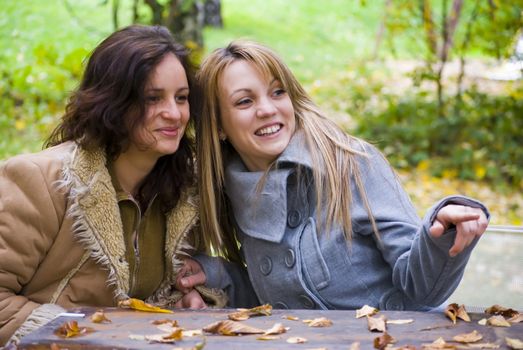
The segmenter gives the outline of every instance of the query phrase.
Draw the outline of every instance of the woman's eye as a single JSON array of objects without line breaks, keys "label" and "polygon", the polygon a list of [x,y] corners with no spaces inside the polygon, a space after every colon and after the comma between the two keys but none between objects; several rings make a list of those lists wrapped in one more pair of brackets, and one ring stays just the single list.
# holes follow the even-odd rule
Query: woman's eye
[{"label": "woman's eye", "polygon": [[286,91],[282,88],[278,88],[274,90],[273,94],[276,96],[280,96],[286,94]]},{"label": "woman's eye", "polygon": [[153,104],[158,102],[162,99],[161,98],[160,96],[152,95],[151,96],[147,96],[146,98],[146,102],[149,104]]},{"label": "woman's eye", "polygon": [[186,103],[184,102],[188,101],[188,95],[178,95],[180,96],[175,96],[175,99],[177,103]]},{"label": "woman's eye", "polygon": [[248,105],[251,101],[251,99],[249,98],[244,98],[239,100],[234,104],[238,106],[243,106]]}]

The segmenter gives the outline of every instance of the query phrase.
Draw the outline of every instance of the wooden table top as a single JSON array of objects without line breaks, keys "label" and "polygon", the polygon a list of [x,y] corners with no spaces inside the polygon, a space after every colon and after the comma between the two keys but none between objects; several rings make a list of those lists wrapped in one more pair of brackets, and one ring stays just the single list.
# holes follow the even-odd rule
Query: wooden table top
[{"label": "wooden table top", "polygon": [[[359,342],[359,349],[374,349],[373,341],[383,333],[369,331],[366,318],[356,318],[356,311],[288,310],[273,310],[270,316],[253,317],[240,323],[263,329],[269,329],[276,323],[280,323],[289,328],[286,333],[280,334],[276,340],[258,340],[259,335],[225,336],[206,333],[192,337],[185,337],[181,340],[171,344],[151,343],[143,339],[136,339],[140,336],[163,333],[152,321],[165,319],[176,320],[179,326],[187,330],[201,329],[214,322],[228,319],[227,315],[235,311],[231,309],[183,310],[176,310],[171,314],[153,313],[114,308],[104,308],[104,313],[111,323],[93,323],[90,317],[97,309],[92,307],[69,310],[73,312],[85,313],[85,317],[59,317],[22,339],[18,349],[152,349],[191,349],[205,341],[204,350],[219,349],[349,349],[354,342]],[[510,327],[499,327],[478,325],[479,320],[491,316],[480,313],[470,313],[471,323],[459,320],[454,324],[441,312],[380,311],[376,316],[385,315],[387,320],[412,319],[411,324],[387,324],[387,332],[396,339],[395,347],[411,345],[421,350],[423,344],[431,343],[441,337],[447,342],[459,345],[451,339],[458,334],[469,333],[475,330],[484,337],[477,343],[488,343],[498,345],[500,349],[509,349],[506,343],[505,337],[523,340],[523,323],[515,323]],[[61,338],[53,333],[66,322],[75,319],[80,327],[91,327],[94,331],[88,334],[70,338]],[[319,318],[326,317],[332,321],[332,326],[319,328],[310,327],[302,320]],[[287,338],[298,337],[307,339],[306,343],[296,344],[287,343]],[[295,316],[300,320],[289,320],[283,316]]]}]

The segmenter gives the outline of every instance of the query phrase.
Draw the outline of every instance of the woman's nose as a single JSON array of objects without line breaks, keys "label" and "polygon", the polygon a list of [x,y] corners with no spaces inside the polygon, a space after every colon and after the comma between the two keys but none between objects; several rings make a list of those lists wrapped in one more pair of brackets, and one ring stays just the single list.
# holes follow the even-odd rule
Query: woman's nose
[{"label": "woman's nose", "polygon": [[277,112],[276,106],[274,104],[270,99],[261,100],[257,107],[256,112],[257,117],[263,118],[265,117],[269,117],[275,115]]}]

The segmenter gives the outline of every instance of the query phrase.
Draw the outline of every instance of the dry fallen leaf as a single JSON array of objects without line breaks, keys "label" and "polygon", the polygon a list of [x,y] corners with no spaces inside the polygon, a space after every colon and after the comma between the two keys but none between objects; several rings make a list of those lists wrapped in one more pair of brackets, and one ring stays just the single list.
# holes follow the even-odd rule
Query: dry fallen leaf
[{"label": "dry fallen leaf", "polygon": [[263,335],[275,335],[284,333],[290,328],[284,327],[282,323],[275,323],[271,328],[265,331]]},{"label": "dry fallen leaf", "polygon": [[446,343],[444,339],[440,337],[431,343],[426,343],[422,344],[422,348],[426,350],[446,349],[456,349],[456,346],[451,344]]},{"label": "dry fallen leaf", "polygon": [[307,340],[306,338],[298,337],[291,337],[286,340],[287,343],[294,344],[299,344],[307,342]]},{"label": "dry fallen leaf", "polygon": [[459,318],[467,322],[471,321],[469,316],[465,309],[465,305],[459,305],[455,303],[452,303],[447,306],[444,312],[446,316],[450,318],[455,325],[456,323],[457,318]]},{"label": "dry fallen leaf", "polygon": [[356,318],[360,318],[366,316],[372,316],[379,312],[380,311],[376,308],[372,307],[368,305],[365,305],[361,308],[356,310]]},{"label": "dry fallen leaf", "polygon": [[369,331],[385,332],[386,330],[386,320],[385,316],[381,315],[380,317],[371,317],[367,316],[367,320],[368,328]]},{"label": "dry fallen leaf", "polygon": [[523,341],[519,339],[514,338],[510,338],[506,337],[505,340],[508,346],[513,349],[518,350],[519,350],[523,349]]},{"label": "dry fallen leaf", "polygon": [[77,321],[70,321],[64,323],[58,328],[55,330],[54,334],[62,338],[67,338],[84,335],[89,333],[94,332],[94,329],[89,327],[79,327]]},{"label": "dry fallen leaf", "polygon": [[478,324],[483,326],[487,325],[487,320],[486,318],[482,318],[482,319],[478,321]]},{"label": "dry fallen leaf", "polygon": [[172,327],[176,327],[178,326],[178,322],[177,320],[165,319],[160,319],[158,320],[153,320],[152,319],[151,324],[156,325],[168,324],[169,325]]},{"label": "dry fallen leaf", "polygon": [[282,318],[285,319],[293,321],[298,321],[299,319],[298,317],[290,315],[283,315]]},{"label": "dry fallen leaf", "polygon": [[495,315],[501,315],[508,319],[513,317],[517,317],[519,314],[519,312],[513,309],[504,307],[500,305],[497,304],[485,309],[485,313]]},{"label": "dry fallen leaf", "polygon": [[324,317],[319,317],[321,318],[317,318],[310,320],[303,320],[304,323],[308,324],[309,327],[329,327],[333,324],[331,320]]},{"label": "dry fallen leaf", "polygon": [[190,337],[199,336],[203,334],[203,331],[200,329],[197,329],[193,330],[183,330],[182,334],[184,338],[185,337]]},{"label": "dry fallen leaf", "polygon": [[165,309],[160,308],[144,302],[144,301],[138,299],[132,298],[128,298],[130,299],[123,300],[118,302],[118,306],[122,308],[128,308],[139,311],[151,312],[160,313],[173,313],[173,311]]},{"label": "dry fallen leaf", "polygon": [[280,336],[274,335],[263,335],[256,338],[258,340],[263,340],[267,341],[268,340],[275,340],[280,339]]},{"label": "dry fallen leaf", "polygon": [[223,321],[218,321],[211,324],[203,328],[203,331],[210,333],[217,334],[234,336],[242,334],[263,334],[265,330],[263,330],[246,325],[239,322],[234,321],[230,320],[221,320]]},{"label": "dry fallen leaf", "polygon": [[487,325],[489,325],[499,327],[509,327],[512,325],[501,315],[494,315],[487,319]]},{"label": "dry fallen leaf", "polygon": [[349,350],[360,350],[360,342],[354,342],[350,345]]},{"label": "dry fallen leaf", "polygon": [[518,314],[512,317],[507,320],[508,321],[512,323],[518,323],[523,322],[523,314],[519,314],[518,312]]},{"label": "dry fallen leaf", "polygon": [[480,333],[475,330],[471,331],[473,332],[467,333],[459,334],[453,337],[453,340],[457,342],[464,343],[471,343],[476,342],[482,339],[483,337]]},{"label": "dry fallen leaf", "polygon": [[106,317],[104,312],[103,310],[99,310],[92,314],[91,316],[91,321],[94,323],[111,323],[111,320]]},{"label": "dry fallen leaf", "polygon": [[264,305],[259,306],[249,309],[238,309],[238,311],[230,314],[228,316],[229,319],[235,321],[242,321],[254,316],[270,316],[272,313],[272,307],[269,303]]},{"label": "dry fallen leaf", "polygon": [[395,320],[387,320],[386,323],[387,324],[401,325],[413,323],[415,321],[412,319],[399,319]]},{"label": "dry fallen leaf", "polygon": [[397,341],[385,331],[381,336],[374,338],[373,342],[374,348],[382,350],[383,349],[389,344],[395,343]]}]

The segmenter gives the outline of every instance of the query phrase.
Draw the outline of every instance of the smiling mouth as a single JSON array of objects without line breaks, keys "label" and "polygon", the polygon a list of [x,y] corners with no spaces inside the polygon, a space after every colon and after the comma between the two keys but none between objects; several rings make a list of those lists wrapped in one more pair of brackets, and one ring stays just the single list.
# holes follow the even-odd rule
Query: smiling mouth
[{"label": "smiling mouth", "polygon": [[274,134],[281,130],[282,126],[281,124],[275,124],[277,125],[273,125],[259,129],[255,132],[255,135],[260,136],[266,136]]}]

